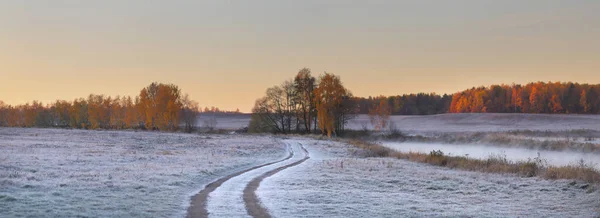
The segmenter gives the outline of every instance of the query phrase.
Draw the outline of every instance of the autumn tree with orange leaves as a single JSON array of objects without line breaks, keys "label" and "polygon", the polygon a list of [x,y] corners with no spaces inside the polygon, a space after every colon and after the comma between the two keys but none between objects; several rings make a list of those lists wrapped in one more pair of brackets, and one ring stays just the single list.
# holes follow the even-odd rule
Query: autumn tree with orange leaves
[{"label": "autumn tree with orange leaves", "polygon": [[339,77],[333,74],[325,73],[319,78],[319,84],[314,91],[315,95],[315,103],[317,111],[317,115],[318,125],[323,134],[327,134],[327,136],[338,135],[338,131],[343,131],[348,118],[348,109],[344,103],[346,102],[351,95],[349,91],[344,87]]},{"label": "autumn tree with orange leaves", "polygon": [[88,110],[88,119],[90,126],[90,128],[95,129],[101,128],[106,129],[110,128],[109,123],[110,125],[110,119],[111,115],[110,106],[111,101],[112,101],[110,97],[105,98],[104,95],[96,95],[92,94],[88,96],[87,102],[88,106],[87,108]]},{"label": "autumn tree with orange leaves", "polygon": [[175,130],[179,125],[179,118],[182,107],[181,96],[181,92],[178,87],[172,84],[153,83],[140,91],[140,106],[141,104],[140,112],[145,115],[145,125],[146,129],[153,130],[157,129],[160,130]]},{"label": "autumn tree with orange leaves", "polygon": [[380,96],[375,98],[375,102],[376,102],[380,103],[372,106],[373,107],[369,109],[369,116],[371,124],[374,126],[375,130],[379,131],[387,127],[389,123],[390,113],[391,115],[390,107],[388,103],[388,99],[384,96]]},{"label": "autumn tree with orange leaves", "polygon": [[523,85],[493,85],[489,87],[478,87],[455,93],[450,104],[449,112],[454,113],[463,113],[470,112],[481,113],[485,112],[504,113],[557,113],[580,114],[596,114],[600,113],[600,84],[592,85],[588,84],[551,82],[536,82]]},{"label": "autumn tree with orange leaves", "polygon": [[199,111],[198,104],[187,97],[183,98],[180,89],[172,84],[153,83],[141,91],[139,96],[133,98],[129,96],[115,97],[91,94],[86,98],[78,98],[71,102],[59,100],[47,105],[37,101],[30,103],[15,106],[7,105],[0,101],[0,126],[19,127],[66,127],[86,129],[124,129],[124,128],[173,131],[178,129],[182,122],[186,131],[191,132]]}]

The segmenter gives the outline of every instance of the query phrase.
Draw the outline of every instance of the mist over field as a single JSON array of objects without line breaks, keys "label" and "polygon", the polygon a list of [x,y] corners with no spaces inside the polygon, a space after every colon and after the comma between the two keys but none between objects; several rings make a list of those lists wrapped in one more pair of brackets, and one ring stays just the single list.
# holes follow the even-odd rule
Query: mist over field
[{"label": "mist over field", "polygon": [[577,165],[581,161],[588,163],[600,170],[600,153],[587,153],[571,151],[553,151],[545,150],[509,147],[501,147],[489,145],[471,145],[449,144],[435,143],[397,142],[383,142],[384,146],[403,152],[413,152],[428,153],[435,150],[441,151],[450,156],[465,156],[470,158],[485,159],[492,157],[503,157],[513,162],[532,160],[536,158],[542,158],[548,164],[555,166]]},{"label": "mist over field", "polygon": [[[402,132],[413,133],[459,132],[502,132],[523,130],[538,131],[594,130],[600,130],[600,117],[596,115],[575,115],[571,114],[567,115],[555,114],[513,114],[491,113],[466,113],[462,114],[445,114],[416,116],[392,115],[389,120],[390,124]],[[203,126],[206,121],[214,118],[217,122],[217,128],[235,130],[247,126],[251,118],[251,114],[239,114],[235,115],[221,114],[200,114],[198,121],[198,126]],[[375,130],[368,115],[364,114],[360,114],[348,121],[346,128],[353,130]],[[389,129],[382,129],[382,131],[389,131]]]}]

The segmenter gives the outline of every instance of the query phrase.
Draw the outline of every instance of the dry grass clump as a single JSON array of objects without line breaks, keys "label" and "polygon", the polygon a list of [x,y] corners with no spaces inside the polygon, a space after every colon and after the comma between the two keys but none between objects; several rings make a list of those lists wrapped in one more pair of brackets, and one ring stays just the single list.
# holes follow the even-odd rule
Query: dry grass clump
[{"label": "dry grass clump", "polygon": [[366,151],[366,155],[364,156],[371,157],[390,157],[394,155],[392,154],[397,153],[397,152],[392,149],[382,146],[378,144],[366,142],[366,141],[352,139],[354,140],[348,140],[349,144],[350,144],[355,146]]},{"label": "dry grass clump", "polygon": [[600,172],[590,165],[582,162],[576,165],[565,166],[561,167],[548,166],[543,158],[539,157],[525,161],[516,161],[518,162],[509,161],[504,155],[497,155],[491,156],[487,159],[475,159],[464,156],[447,156],[441,151],[432,151],[428,154],[423,153],[411,152],[406,153],[396,151],[378,144],[357,140],[349,140],[348,143],[366,151],[367,157],[392,157],[400,159],[405,159],[410,161],[430,164],[432,165],[464,170],[491,173],[504,173],[515,174],[526,177],[532,177],[537,176],[548,179],[571,179],[583,181],[590,183],[600,183]]},{"label": "dry grass clump", "polygon": [[547,167],[543,177],[549,179],[575,179],[591,183],[596,183],[600,182],[600,173],[592,166],[582,161],[578,164],[558,167],[551,166]]},{"label": "dry grass clump", "polygon": [[516,174],[527,177],[537,176],[541,168],[541,164],[533,160],[512,163],[505,158],[507,157],[499,156],[492,156],[487,159],[474,159],[463,156],[446,156],[443,152],[438,150],[439,151],[432,151],[428,154],[412,152],[407,153],[395,152],[394,157],[401,159],[405,159],[416,162],[425,163],[433,165],[472,171],[496,173],[509,173]]},{"label": "dry grass clump", "polygon": [[163,155],[173,155],[175,154],[171,151],[167,150],[163,150],[163,151],[158,152],[158,154]]}]

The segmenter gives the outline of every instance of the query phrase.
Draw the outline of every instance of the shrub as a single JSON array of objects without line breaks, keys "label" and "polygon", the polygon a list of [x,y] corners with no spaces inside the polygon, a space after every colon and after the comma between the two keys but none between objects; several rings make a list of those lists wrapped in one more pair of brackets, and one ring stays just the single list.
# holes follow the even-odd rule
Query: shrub
[{"label": "shrub", "polygon": [[586,163],[582,160],[577,164],[570,164],[572,165],[558,167],[552,166],[547,167],[543,177],[549,179],[575,179],[591,183],[600,183],[600,173],[595,169],[593,165]]},{"label": "shrub", "polygon": [[352,140],[351,139],[350,144],[354,145],[359,148],[364,150],[368,152],[367,153],[366,156],[371,157],[390,157],[394,151],[392,149],[373,143],[369,143],[364,141],[358,140]]},{"label": "shrub", "polygon": [[394,122],[390,122],[389,125],[389,134],[387,136],[388,139],[394,139],[401,138],[405,138],[405,136],[397,127]]},{"label": "shrub", "polygon": [[438,151],[432,150],[434,151],[431,151],[427,159],[427,163],[440,166],[446,166],[448,163],[448,159],[441,150],[436,150]]},{"label": "shrub", "polygon": [[538,175],[538,171],[539,169],[538,165],[534,162],[530,161],[529,161],[518,164],[519,166],[519,174],[524,176],[527,177],[532,177]]},{"label": "shrub", "polygon": [[444,156],[444,153],[440,150],[434,150],[430,152],[430,156],[433,157],[440,157]]}]

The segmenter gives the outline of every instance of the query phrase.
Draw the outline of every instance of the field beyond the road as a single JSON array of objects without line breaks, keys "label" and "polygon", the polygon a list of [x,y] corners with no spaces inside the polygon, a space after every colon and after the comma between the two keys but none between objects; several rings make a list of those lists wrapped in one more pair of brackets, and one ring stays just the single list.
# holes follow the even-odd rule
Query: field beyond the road
[{"label": "field beyond the road", "polygon": [[[413,116],[390,116],[390,121],[399,130],[403,132],[412,133],[423,134],[435,132],[490,132],[522,130],[537,131],[562,131],[583,129],[600,130],[600,115],[549,114],[519,114],[497,113],[464,113],[460,114],[448,114]],[[245,127],[250,121],[250,115],[246,114],[237,114],[235,115],[219,115],[215,116],[207,115],[205,116],[201,115],[198,123],[201,127],[205,120],[214,118],[217,122],[216,128],[221,129],[229,129],[233,130]],[[346,128],[354,130],[361,130],[365,128],[373,131],[368,115],[358,115],[357,117],[349,121]]]}]

